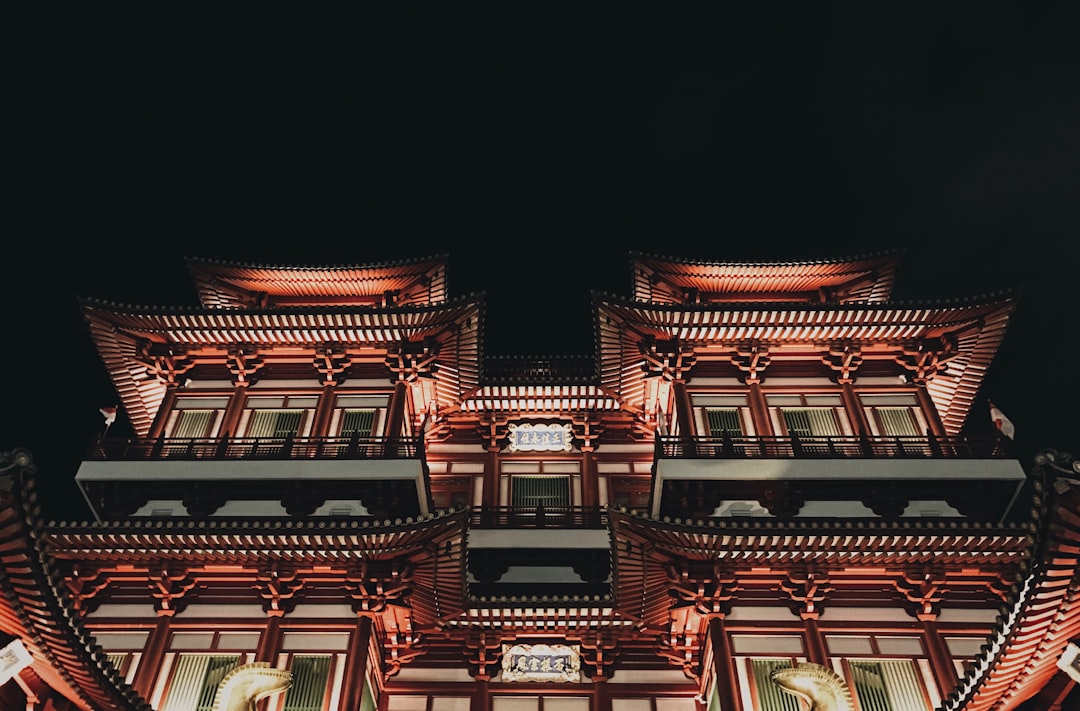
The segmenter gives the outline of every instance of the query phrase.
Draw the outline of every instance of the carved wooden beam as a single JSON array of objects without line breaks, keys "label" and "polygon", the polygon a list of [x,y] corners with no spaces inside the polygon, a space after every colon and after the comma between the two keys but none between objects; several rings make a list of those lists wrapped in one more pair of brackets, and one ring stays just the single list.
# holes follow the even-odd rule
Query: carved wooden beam
[{"label": "carved wooden beam", "polygon": [[73,607],[77,613],[86,614],[94,611],[100,603],[98,596],[110,583],[109,577],[100,571],[89,568],[77,562],[73,567],[70,575],[65,576],[65,582]]},{"label": "carved wooden beam", "polygon": [[320,376],[321,385],[328,386],[339,385],[344,383],[343,374],[352,365],[352,359],[347,355],[342,347],[327,344],[318,349],[313,360],[313,366]]},{"label": "carved wooden beam", "polygon": [[472,676],[478,681],[488,681],[499,672],[503,641],[500,635],[483,630],[469,635],[464,639],[465,658]]},{"label": "carved wooden beam", "polygon": [[895,357],[896,362],[909,371],[913,382],[917,384],[924,384],[945,367],[949,361],[959,355],[956,338],[952,336],[947,335],[937,339],[922,339],[917,342],[905,345]]},{"label": "carved wooden beam", "polygon": [[945,586],[946,578],[942,570],[935,570],[928,567],[921,573],[905,573],[898,579],[893,581],[893,586],[908,602],[909,611],[921,621],[931,621],[936,619],[940,611],[940,604],[947,590]]},{"label": "carved wooden beam", "polygon": [[839,384],[850,384],[854,382],[854,373],[863,362],[860,348],[850,343],[843,343],[831,346],[826,354],[822,355],[822,362],[837,374],[836,379]]},{"label": "carved wooden beam", "polygon": [[666,380],[685,380],[696,361],[693,347],[679,343],[678,339],[659,341],[652,337],[648,337],[640,341],[639,348],[644,360],[642,367],[647,377],[661,377]]},{"label": "carved wooden beam", "polygon": [[683,607],[689,603],[701,615],[719,614],[724,615],[729,613],[736,592],[742,589],[735,575],[723,569],[718,563],[714,563],[712,574],[706,577],[691,572],[685,560],[678,558],[665,566],[669,585],[669,591],[673,598],[673,607]]},{"label": "carved wooden beam", "polygon": [[781,582],[780,588],[790,599],[794,603],[793,610],[804,620],[819,618],[821,611],[821,604],[834,589],[830,582],[827,574],[811,571],[789,571],[786,581]]},{"label": "carved wooden beam", "polygon": [[701,618],[693,607],[687,606],[673,608],[669,613],[669,622],[667,630],[659,636],[657,653],[682,670],[685,675],[696,682],[700,683],[701,656],[703,640]]},{"label": "carved wooden beam", "polygon": [[155,609],[159,616],[170,617],[183,610],[187,603],[186,594],[196,586],[197,580],[184,568],[179,568],[166,563],[151,568],[148,572],[148,585],[151,596],[155,598]]},{"label": "carved wooden beam", "polygon": [[766,345],[756,341],[752,341],[736,348],[735,353],[730,356],[731,362],[744,374],[743,381],[747,384],[758,384],[762,382],[762,374],[771,361]]},{"label": "carved wooden beam", "polygon": [[438,369],[437,362],[439,345],[433,338],[427,338],[422,342],[414,342],[404,341],[390,348],[385,359],[386,366],[396,375],[396,380],[408,382],[415,382],[418,377],[433,377]]},{"label": "carved wooden beam", "polygon": [[259,355],[257,349],[252,346],[237,345],[230,348],[227,357],[226,365],[233,378],[234,385],[238,387],[246,387],[257,381],[256,374],[266,364]]},{"label": "carved wooden beam", "polygon": [[296,571],[286,566],[275,562],[270,565],[258,571],[254,587],[262,600],[263,609],[269,617],[281,617],[294,610],[298,602],[296,595],[304,587],[304,580],[299,578]]},{"label": "carved wooden beam", "polygon": [[138,343],[138,359],[147,366],[148,370],[161,383],[172,386],[179,386],[182,382],[182,377],[195,366],[195,362],[182,347],[175,345],[154,344],[144,340]]},{"label": "carved wooden beam", "polygon": [[365,559],[358,566],[347,573],[345,577],[345,588],[352,600],[352,609],[358,613],[382,613],[391,602],[402,607],[408,607],[412,588],[412,578],[416,566],[407,560],[397,559],[390,561],[389,565],[383,564],[377,566]]}]

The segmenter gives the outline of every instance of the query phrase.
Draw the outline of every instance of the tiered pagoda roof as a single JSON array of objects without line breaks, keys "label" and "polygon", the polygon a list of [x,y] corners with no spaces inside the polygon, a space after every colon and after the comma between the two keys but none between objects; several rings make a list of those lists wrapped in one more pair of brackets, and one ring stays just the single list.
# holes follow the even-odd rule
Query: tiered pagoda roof
[{"label": "tiered pagoda roof", "polygon": [[282,306],[356,305],[379,306],[429,306],[447,301],[447,277],[446,256],[355,266],[284,266],[231,262],[189,258],[187,263],[202,304],[208,308],[260,308]]},{"label": "tiered pagoda roof", "polygon": [[892,290],[899,261],[899,254],[888,253],[824,260],[793,262],[731,262],[692,260],[632,252],[633,300],[655,303],[687,303],[795,301],[825,303],[880,302],[888,300]]}]

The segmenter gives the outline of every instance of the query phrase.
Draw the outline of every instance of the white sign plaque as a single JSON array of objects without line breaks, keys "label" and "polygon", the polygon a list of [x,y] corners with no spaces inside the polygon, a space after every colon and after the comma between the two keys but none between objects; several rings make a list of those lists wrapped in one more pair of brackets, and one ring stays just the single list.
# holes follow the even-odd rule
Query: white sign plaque
[{"label": "white sign plaque", "polygon": [[530,423],[520,424],[508,424],[508,451],[512,452],[527,451],[571,451],[573,444],[573,433],[571,424],[534,424]]}]

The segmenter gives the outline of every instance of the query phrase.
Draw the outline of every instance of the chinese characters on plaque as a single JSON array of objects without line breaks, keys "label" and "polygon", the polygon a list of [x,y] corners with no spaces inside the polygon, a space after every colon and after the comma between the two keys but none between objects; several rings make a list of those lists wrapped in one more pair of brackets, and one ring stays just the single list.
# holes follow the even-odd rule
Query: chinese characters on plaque
[{"label": "chinese characters on plaque", "polygon": [[571,451],[573,444],[573,436],[571,424],[515,424],[508,425],[508,448],[509,452],[530,451]]},{"label": "chinese characters on plaque", "polygon": [[529,681],[574,682],[580,681],[580,654],[578,645],[552,644],[520,644],[510,645],[504,644],[502,660],[502,681]]}]

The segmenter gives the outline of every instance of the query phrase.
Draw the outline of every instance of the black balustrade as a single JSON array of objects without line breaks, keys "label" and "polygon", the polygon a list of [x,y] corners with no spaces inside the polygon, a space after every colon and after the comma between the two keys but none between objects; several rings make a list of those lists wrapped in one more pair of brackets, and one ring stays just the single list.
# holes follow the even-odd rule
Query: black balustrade
[{"label": "black balustrade", "polygon": [[417,438],[307,437],[288,436],[284,437],[192,438],[108,438],[97,441],[87,453],[87,461],[171,460],[232,460],[255,459],[259,460],[336,459],[419,459],[423,457],[422,440]]},{"label": "black balustrade", "polygon": [[981,439],[921,436],[903,437],[871,436],[822,436],[808,437],[786,436],[726,436],[722,437],[657,437],[656,442],[656,458],[706,459],[711,458],[742,459],[753,458],[892,458],[898,457],[917,458],[1009,458],[1013,456],[1005,442],[999,439]]}]

